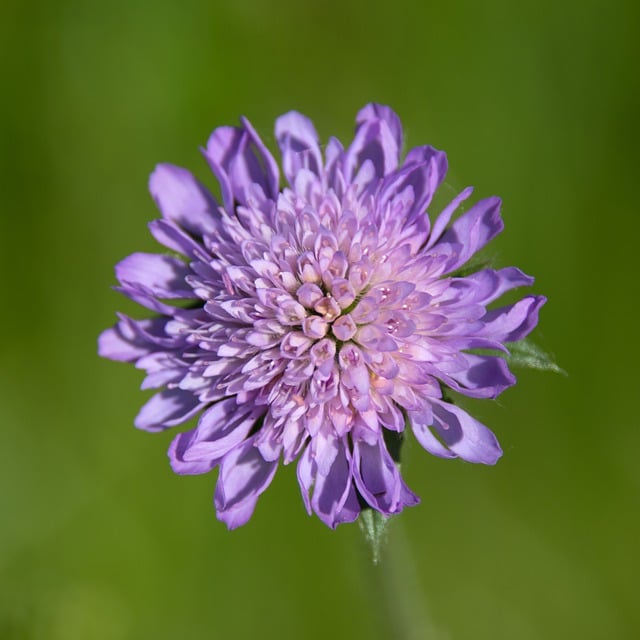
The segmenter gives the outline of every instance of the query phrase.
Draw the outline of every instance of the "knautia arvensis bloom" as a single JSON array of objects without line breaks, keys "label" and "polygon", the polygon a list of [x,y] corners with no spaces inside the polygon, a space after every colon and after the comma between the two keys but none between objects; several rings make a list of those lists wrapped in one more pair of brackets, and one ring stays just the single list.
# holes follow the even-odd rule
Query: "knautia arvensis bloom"
[{"label": "knautia arvensis bloom", "polygon": [[154,314],[140,321],[120,314],[118,323],[99,337],[100,355],[133,363],[147,373],[142,389],[160,389],[143,407],[134,422],[141,430],[160,431],[199,417],[195,428],[177,435],[169,448],[170,463],[177,474],[200,474],[219,468],[215,497],[216,515],[232,529],[246,523],[280,464],[295,462],[304,504],[330,527],[355,520],[364,507],[391,515],[419,501],[403,480],[390,449],[408,428],[431,455],[493,465],[502,453],[491,431],[442,394],[448,388],[472,398],[494,398],[515,381],[503,357],[492,354],[525,337],[535,325],[544,297],[530,295],[509,306],[486,308],[506,291],[534,282],[517,268],[482,269],[465,276],[455,274],[503,228],[498,197],[479,200],[453,221],[454,212],[472,193],[469,187],[433,218],[428,207],[447,170],[446,154],[429,146],[414,147],[401,160],[402,130],[398,116],[388,107],[370,103],[358,113],[355,137],[346,149],[333,137],[321,148],[313,122],[295,111],[277,118],[275,129],[285,183],[282,187],[278,164],[248,121],[214,130],[203,153],[220,185],[221,203],[184,168],[160,164],[150,177],[150,190],[163,217],[150,223],[151,234],[167,251],[158,254],[134,253],[115,266],[121,292]]}]

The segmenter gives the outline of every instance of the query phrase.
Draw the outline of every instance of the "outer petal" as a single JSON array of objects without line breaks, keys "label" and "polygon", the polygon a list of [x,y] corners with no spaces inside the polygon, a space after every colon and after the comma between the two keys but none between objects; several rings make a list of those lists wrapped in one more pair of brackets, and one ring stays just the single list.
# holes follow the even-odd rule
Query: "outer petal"
[{"label": "outer petal", "polygon": [[342,198],[343,195],[344,181],[341,169],[344,158],[344,150],[341,142],[334,137],[330,137],[325,149],[325,165],[324,170],[326,183],[325,188],[331,187],[335,191],[338,198]]},{"label": "outer petal", "polygon": [[169,448],[168,455],[172,469],[175,473],[183,475],[191,475],[207,473],[213,469],[217,463],[217,460],[206,459],[191,461],[185,460],[184,455],[190,444],[195,433],[195,429],[177,435],[172,442]]},{"label": "outer petal", "polygon": [[164,328],[168,322],[167,318],[155,318],[136,321],[120,314],[121,321],[113,327],[106,330],[98,337],[98,351],[99,355],[113,360],[131,362],[149,354],[157,351],[163,347],[168,348],[177,346],[176,340],[168,337],[164,334]]},{"label": "outer petal", "polygon": [[243,117],[241,121],[249,137],[251,147],[256,157],[261,165],[265,175],[265,180],[264,189],[265,193],[271,200],[276,201],[279,194],[279,172],[278,165],[271,153],[249,121],[249,120]]},{"label": "outer petal", "polygon": [[191,258],[196,258],[208,262],[211,258],[206,252],[203,247],[175,224],[166,220],[154,220],[149,223],[149,228],[152,235],[159,243],[168,248]]},{"label": "outer petal", "polygon": [[381,435],[377,444],[373,445],[360,441],[354,442],[353,459],[353,475],[358,490],[367,503],[377,510],[386,515],[400,512],[406,506],[412,506],[418,503],[419,499],[405,484],[397,467],[389,455]]},{"label": "outer petal", "polygon": [[413,433],[420,444],[431,454],[443,458],[455,458],[456,454],[451,451],[437,439],[430,429],[433,423],[433,414],[429,407],[423,411],[412,411],[408,412],[409,417]]},{"label": "outer petal", "polygon": [[507,388],[515,384],[516,380],[502,357],[494,356],[484,356],[472,354],[463,354],[469,365],[462,371],[449,374],[444,381],[455,390],[470,397],[481,398],[494,398]]},{"label": "outer petal", "polygon": [[117,264],[115,268],[116,276],[123,285],[132,284],[144,287],[154,295],[163,298],[195,298],[193,291],[185,282],[185,277],[191,272],[184,262],[173,257],[165,255],[142,253],[134,253]]},{"label": "outer petal", "polygon": [[493,433],[485,426],[457,406],[433,399],[432,403],[434,418],[434,427],[439,437],[452,453],[469,462],[488,464],[495,464],[502,454],[502,450]]},{"label": "outer petal", "polygon": [[220,470],[214,500],[218,519],[226,523],[229,529],[234,529],[246,523],[253,513],[258,498],[266,489],[272,481],[278,465],[277,461],[267,463],[262,457],[258,449],[254,445],[254,437],[251,437],[226,455],[220,465]]},{"label": "outer petal", "polygon": [[385,120],[367,120],[358,127],[354,140],[345,154],[344,165],[345,180],[350,183],[358,183],[361,188],[375,185],[381,179],[396,169],[398,165],[400,148]]},{"label": "outer petal", "polygon": [[299,459],[297,467],[297,476],[305,507],[309,515],[312,515],[312,510],[310,496],[310,491],[313,485],[315,466],[311,453],[311,448],[307,446]]},{"label": "outer petal", "polygon": [[473,191],[473,187],[467,187],[447,205],[439,215],[432,228],[429,239],[424,249],[429,249],[440,239],[452,216],[457,209],[459,205],[471,195]]},{"label": "outer petal", "polygon": [[369,121],[374,120],[381,120],[385,122],[389,129],[399,150],[402,150],[403,138],[403,134],[401,120],[393,110],[388,106],[375,103],[370,103],[361,109],[357,115],[356,121],[359,126],[364,124]]},{"label": "outer petal", "polygon": [[407,170],[407,175],[402,185],[402,189],[408,185],[413,188],[415,201],[410,215],[414,216],[424,213],[431,201],[436,191],[446,176],[448,166],[446,153],[429,146],[413,148],[407,155],[403,169]]},{"label": "outer petal", "polygon": [[338,450],[329,469],[324,473],[318,469],[315,478],[315,485],[311,502],[313,510],[325,524],[332,528],[344,522],[352,522],[358,517],[360,510],[356,492],[352,481],[351,460],[344,439],[336,442]]},{"label": "outer petal", "polygon": [[177,389],[168,389],[156,394],[150,398],[140,411],[134,422],[136,427],[147,431],[156,432],[183,423],[195,415],[203,407],[197,397],[190,392]]},{"label": "outer petal", "polygon": [[125,338],[119,328],[119,324],[103,331],[98,338],[98,354],[102,357],[118,361],[131,362],[153,351],[145,341]]},{"label": "outer petal", "polygon": [[486,324],[480,335],[505,342],[516,342],[527,336],[538,323],[539,309],[546,303],[546,296],[527,296],[513,305],[489,311],[482,320]]},{"label": "outer petal", "polygon": [[157,299],[159,295],[141,285],[135,284],[126,284],[120,287],[114,287],[115,290],[118,291],[138,304],[159,314],[167,316],[172,316],[177,309],[177,307],[172,306]]},{"label": "outer petal", "polygon": [[290,185],[294,186],[296,176],[301,169],[307,169],[319,177],[322,175],[322,156],[318,142],[318,136],[312,121],[305,116],[295,111],[292,111],[277,118],[275,126],[275,135],[282,154],[282,162],[284,173]]},{"label": "outer petal", "polygon": [[164,218],[197,235],[201,236],[207,233],[212,233],[217,229],[216,221],[219,217],[217,201],[208,191],[188,170],[169,164],[159,164],[150,176],[149,189],[159,208]]},{"label": "outer petal", "polygon": [[257,410],[250,405],[239,406],[234,396],[222,400],[216,403],[201,416],[193,437],[189,445],[184,451],[184,459],[188,461],[207,460],[213,460],[217,461],[242,442],[247,436],[263,410]]},{"label": "outer petal", "polygon": [[445,232],[437,246],[441,250],[446,250],[448,245],[453,255],[446,268],[446,272],[451,272],[464,264],[478,251],[503,230],[504,225],[500,216],[501,200],[495,196],[478,202],[466,213],[456,220],[452,227]]},{"label": "outer petal", "polygon": [[465,303],[486,305],[497,299],[509,290],[523,286],[531,286],[535,280],[515,267],[509,267],[498,270],[485,269],[459,279],[454,279],[451,285],[454,289],[459,288],[467,291],[460,299]]},{"label": "outer petal", "polygon": [[205,155],[213,171],[220,183],[225,208],[230,214],[235,208],[235,201],[246,206],[253,184],[259,185],[267,198],[276,199],[278,192],[278,177],[277,164],[247,120],[243,120],[243,128],[227,127],[220,127],[213,132],[207,144]]}]

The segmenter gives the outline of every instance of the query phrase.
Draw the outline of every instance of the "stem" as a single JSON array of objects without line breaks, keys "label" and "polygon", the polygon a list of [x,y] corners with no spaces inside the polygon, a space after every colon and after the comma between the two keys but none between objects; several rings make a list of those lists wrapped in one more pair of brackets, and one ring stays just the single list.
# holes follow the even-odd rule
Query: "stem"
[{"label": "stem", "polygon": [[381,627],[380,637],[402,640],[437,640],[443,636],[437,632],[430,618],[415,569],[415,564],[412,560],[407,538],[402,523],[398,522],[399,518],[393,517],[392,532],[379,563],[373,564],[368,555],[366,571],[367,588],[371,591],[371,600]]}]

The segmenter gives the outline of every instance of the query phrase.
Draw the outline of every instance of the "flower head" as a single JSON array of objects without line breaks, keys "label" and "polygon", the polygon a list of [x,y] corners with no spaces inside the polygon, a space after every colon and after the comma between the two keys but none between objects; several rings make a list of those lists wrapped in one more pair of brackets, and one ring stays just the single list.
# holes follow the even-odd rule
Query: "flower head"
[{"label": "flower head", "polygon": [[142,408],[134,423],[141,429],[160,432],[199,415],[196,427],[175,437],[169,449],[170,464],[178,474],[200,474],[219,468],[214,504],[219,518],[233,529],[250,519],[259,496],[269,486],[281,458],[285,465],[295,460],[304,504],[330,526],[355,520],[366,506],[389,516],[419,502],[400,475],[392,448],[409,426],[422,446],[437,456],[493,465],[502,451],[490,430],[442,395],[445,387],[472,398],[493,398],[516,381],[503,358],[478,350],[506,351],[504,344],[524,338],[536,324],[543,297],[530,295],[507,307],[486,308],[506,291],[534,281],[516,268],[484,269],[463,277],[454,274],[503,229],[498,197],[478,201],[452,223],[453,215],[472,190],[466,189],[432,220],[427,210],[446,174],[446,154],[429,146],[415,147],[401,161],[402,131],[398,116],[388,107],[370,103],[358,113],[355,138],[346,149],[333,137],[322,150],[312,121],[294,111],[277,119],[275,129],[286,186],[281,189],[278,164],[247,120],[238,127],[218,127],[211,136],[203,153],[220,185],[221,203],[184,168],[160,164],[150,178],[150,189],[163,217],[150,223],[151,234],[172,253],[134,253],[115,266],[121,292],[156,315],[140,321],[120,314],[118,323],[99,337],[100,355],[134,364],[147,372],[142,389],[160,389]]}]

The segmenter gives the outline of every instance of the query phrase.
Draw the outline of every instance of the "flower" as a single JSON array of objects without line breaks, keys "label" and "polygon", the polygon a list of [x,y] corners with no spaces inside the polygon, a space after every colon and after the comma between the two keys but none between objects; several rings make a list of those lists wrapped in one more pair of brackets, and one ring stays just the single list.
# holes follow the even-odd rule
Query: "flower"
[{"label": "flower", "polygon": [[427,209],[447,170],[446,154],[429,146],[413,147],[401,162],[402,130],[398,116],[387,106],[368,104],[358,113],[355,137],[346,149],[333,137],[322,151],[313,122],[294,111],[277,118],[275,132],[287,185],[281,190],[278,165],[248,121],[214,130],[203,153],[220,185],[221,203],[185,169],[161,163],[150,177],[150,190],[163,217],[150,223],[151,234],[172,253],[134,253],[115,266],[120,292],[157,315],[140,321],[121,314],[118,323],[99,337],[99,354],[114,360],[133,362],[147,373],[142,389],[161,389],[141,408],[135,426],[154,433],[199,417],[196,427],[175,437],[168,452],[173,470],[180,474],[200,474],[219,468],[214,500],[218,518],[233,529],[249,521],[259,497],[272,481],[280,459],[286,464],[297,460],[297,476],[306,508],[331,527],[355,520],[365,507],[389,516],[419,501],[401,477],[395,452],[408,425],[421,445],[433,455],[493,465],[502,453],[493,432],[448,399],[445,388],[473,398],[493,398],[516,381],[502,356],[506,343],[522,340],[536,325],[544,297],[530,295],[507,307],[486,308],[506,291],[534,281],[516,268],[482,269],[465,276],[455,273],[503,229],[499,198],[491,197],[475,203],[452,223],[452,215],[473,191],[465,188],[432,222]]}]

